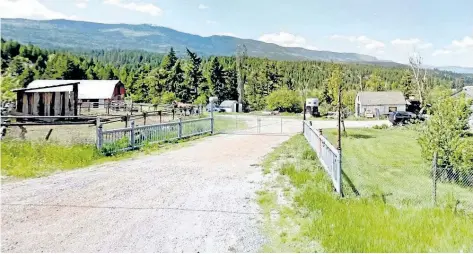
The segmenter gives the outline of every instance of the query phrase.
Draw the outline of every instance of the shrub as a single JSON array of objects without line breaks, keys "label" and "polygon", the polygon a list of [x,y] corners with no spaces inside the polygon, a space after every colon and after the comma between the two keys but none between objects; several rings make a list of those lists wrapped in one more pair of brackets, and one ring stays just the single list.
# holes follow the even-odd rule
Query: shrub
[{"label": "shrub", "polygon": [[115,142],[111,143],[107,143],[102,146],[101,152],[105,155],[109,156],[117,154],[124,151],[124,149],[128,147],[130,143],[129,139],[126,137],[122,137],[122,138]]},{"label": "shrub", "polygon": [[273,92],[269,95],[268,95],[266,99],[267,107],[270,110],[276,110],[288,112],[295,112],[297,113],[302,111],[301,102],[299,94],[295,91],[290,90],[286,88],[282,88]]},{"label": "shrub", "polygon": [[376,125],[371,128],[375,129],[388,129],[389,127],[389,125],[385,124],[381,124],[383,125]]},{"label": "shrub", "polygon": [[173,92],[165,91],[167,92],[164,92],[161,96],[161,102],[164,104],[169,104],[175,101],[177,97],[176,96]]}]

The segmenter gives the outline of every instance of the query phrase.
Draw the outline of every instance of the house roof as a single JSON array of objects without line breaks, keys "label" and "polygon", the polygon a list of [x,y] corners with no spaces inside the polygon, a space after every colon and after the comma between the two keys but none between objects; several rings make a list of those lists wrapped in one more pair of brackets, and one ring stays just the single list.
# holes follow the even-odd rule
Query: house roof
[{"label": "house roof", "polygon": [[233,107],[234,104],[239,103],[235,100],[227,100],[223,101],[220,105],[220,107],[225,107],[229,108]]},{"label": "house roof", "polygon": [[[113,97],[113,93],[116,85],[121,82],[119,80],[36,80],[27,85],[27,89],[34,88],[39,88],[48,86],[65,84],[79,82],[78,87],[78,99],[109,99]],[[45,88],[33,90],[26,91],[26,93],[45,92],[71,92],[73,88],[72,86],[64,86],[58,87]]]},{"label": "house roof", "polygon": [[362,105],[401,105],[406,104],[406,100],[402,92],[398,91],[392,91],[388,92],[360,92],[358,93],[359,99]]}]

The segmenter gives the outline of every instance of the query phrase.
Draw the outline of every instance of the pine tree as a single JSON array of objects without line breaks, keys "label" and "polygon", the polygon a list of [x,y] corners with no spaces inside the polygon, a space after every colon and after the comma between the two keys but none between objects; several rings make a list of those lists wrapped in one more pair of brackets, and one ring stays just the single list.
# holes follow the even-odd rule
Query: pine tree
[{"label": "pine tree", "polygon": [[219,101],[219,105],[223,100],[229,99],[229,95],[227,94],[228,90],[227,92],[225,81],[226,77],[226,73],[223,68],[223,67],[219,62],[217,57],[213,57],[211,64],[210,75],[210,87],[213,92],[214,95],[218,97]]},{"label": "pine tree", "polygon": [[189,96],[188,100],[183,101],[194,101],[197,97],[199,92],[206,93],[208,89],[207,84],[203,84],[204,80],[203,74],[201,69],[201,65],[202,59],[188,49],[187,48],[187,53],[190,61],[189,62],[186,69],[185,81],[187,88],[189,92]]}]

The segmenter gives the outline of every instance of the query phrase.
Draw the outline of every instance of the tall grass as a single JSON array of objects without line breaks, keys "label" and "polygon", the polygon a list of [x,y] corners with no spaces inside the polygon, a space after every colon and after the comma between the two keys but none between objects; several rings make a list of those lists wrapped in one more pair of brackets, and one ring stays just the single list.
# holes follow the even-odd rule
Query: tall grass
[{"label": "tall grass", "polygon": [[59,169],[66,170],[90,165],[103,157],[95,148],[93,145],[74,145],[68,146],[51,142],[46,142],[40,143],[20,141],[1,141],[1,170],[4,175],[20,177],[22,178],[40,176]]},{"label": "tall grass", "polygon": [[[288,206],[277,204],[276,199],[266,199],[261,204],[265,211],[277,210],[281,215],[278,222],[268,218],[269,224],[278,225],[277,230],[282,232],[271,242],[291,242],[292,249],[284,248],[285,252],[300,251],[352,252],[473,252],[473,215],[455,211],[454,207],[436,208],[423,208],[405,207],[401,208],[385,203],[381,198],[375,197],[358,198],[354,197],[346,198],[341,198],[334,193],[331,182],[319,165],[317,159],[307,155],[309,147],[303,136],[298,135],[285,143],[270,155],[263,165],[270,167],[273,172],[286,177],[288,183],[292,188],[292,203]],[[271,192],[277,191],[270,189],[262,192],[267,197],[271,197]],[[321,248],[314,248],[313,243],[319,243]],[[282,251],[272,247],[271,251]],[[293,223],[280,223],[289,220]],[[271,218],[269,211],[266,217]]]}]

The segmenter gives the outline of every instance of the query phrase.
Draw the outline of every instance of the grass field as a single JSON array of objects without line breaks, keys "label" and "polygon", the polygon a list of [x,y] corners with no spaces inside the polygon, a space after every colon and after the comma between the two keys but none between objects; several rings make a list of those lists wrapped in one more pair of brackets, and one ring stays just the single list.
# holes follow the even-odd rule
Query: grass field
[{"label": "grass field", "polygon": [[193,137],[169,143],[153,144],[144,146],[140,150],[118,153],[112,156],[106,156],[98,152],[94,145],[85,145],[81,144],[67,145],[55,142],[36,142],[24,141],[20,142],[16,141],[1,141],[1,171],[2,175],[18,178],[25,178],[45,176],[55,172],[76,169],[106,162],[120,160],[134,157],[146,154],[156,154],[167,151],[171,149],[177,149],[188,144],[187,141],[198,139],[203,136]]},{"label": "grass field", "polygon": [[[348,178],[352,181],[355,189],[363,196],[385,195],[386,202],[400,206],[405,205],[410,206],[414,205],[427,207],[433,204],[432,192],[431,163],[421,157],[421,149],[416,140],[418,132],[404,128],[392,128],[384,130],[366,129],[347,129],[348,137],[342,139],[343,161],[343,170],[346,175],[344,183],[344,193],[353,195],[354,191],[347,183]],[[438,205],[449,205],[459,200],[458,207],[473,210],[473,189],[462,187],[453,183],[438,182],[437,187]],[[324,133],[334,145],[336,142],[336,132],[333,130]]]},{"label": "grass field", "polygon": [[387,204],[379,197],[349,197],[341,198],[333,192],[331,182],[319,165],[318,161],[302,135],[298,135],[292,138],[269,155],[262,165],[268,173],[268,180],[264,189],[260,191],[258,200],[265,214],[265,231],[268,235],[269,241],[263,251],[284,252],[469,252],[473,251],[473,215],[449,208],[422,208],[405,206],[401,207]]}]

